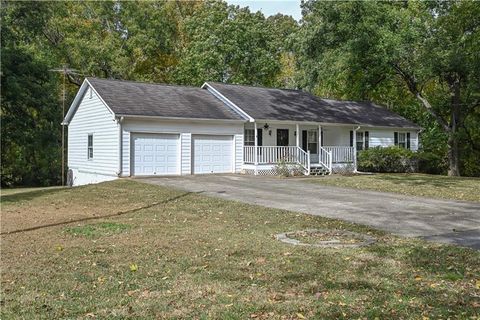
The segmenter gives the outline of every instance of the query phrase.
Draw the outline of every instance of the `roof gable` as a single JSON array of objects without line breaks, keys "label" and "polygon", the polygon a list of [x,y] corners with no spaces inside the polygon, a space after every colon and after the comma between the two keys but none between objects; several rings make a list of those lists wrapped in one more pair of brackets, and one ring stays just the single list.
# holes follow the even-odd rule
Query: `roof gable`
[{"label": "roof gable", "polygon": [[93,78],[88,77],[84,81],[77,94],[62,124],[68,124],[73,116],[87,89],[91,87],[102,101],[112,112],[115,116],[134,116],[151,117],[174,118],[197,119],[220,120],[232,120],[243,121],[244,119],[211,94],[205,89],[194,87],[116,80]]},{"label": "roof gable", "polygon": [[244,120],[240,116],[228,108],[220,101],[205,90],[197,87],[159,84],[125,81],[100,79],[95,78],[88,78],[88,80],[99,94],[113,111],[117,116],[147,116],[171,118],[208,119],[233,120]]}]

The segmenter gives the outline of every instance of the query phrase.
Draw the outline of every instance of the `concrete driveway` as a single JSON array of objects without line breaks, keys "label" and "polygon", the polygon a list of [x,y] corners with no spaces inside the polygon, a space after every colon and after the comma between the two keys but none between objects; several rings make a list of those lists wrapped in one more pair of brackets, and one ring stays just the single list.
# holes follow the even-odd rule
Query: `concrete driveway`
[{"label": "concrete driveway", "polygon": [[304,181],[300,178],[294,179],[282,179],[274,177],[265,177],[241,175],[198,175],[194,176],[150,178],[137,179],[141,181],[162,186],[168,186],[195,192],[202,192],[206,195],[254,204],[344,220],[356,223],[367,225],[399,235],[409,237],[421,237],[428,240],[454,244],[470,247],[480,250],[480,203],[442,200],[369,191],[365,191],[325,186]]}]

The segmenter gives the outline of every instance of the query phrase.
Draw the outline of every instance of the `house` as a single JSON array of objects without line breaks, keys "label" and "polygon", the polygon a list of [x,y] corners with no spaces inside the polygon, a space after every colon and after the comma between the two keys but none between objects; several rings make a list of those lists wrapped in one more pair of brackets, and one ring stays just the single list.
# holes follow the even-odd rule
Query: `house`
[{"label": "house", "polygon": [[299,90],[277,89],[207,82],[201,87],[194,87],[91,78],[85,78],[62,124],[68,126],[68,167],[73,179],[73,186],[116,179],[120,177],[204,174],[215,173],[241,173],[262,175],[275,173],[276,166],[280,163],[293,167],[305,174],[328,173],[347,168],[356,170],[356,152],[370,147],[396,145],[417,151],[419,126],[384,108],[368,102],[340,101],[323,99]]}]

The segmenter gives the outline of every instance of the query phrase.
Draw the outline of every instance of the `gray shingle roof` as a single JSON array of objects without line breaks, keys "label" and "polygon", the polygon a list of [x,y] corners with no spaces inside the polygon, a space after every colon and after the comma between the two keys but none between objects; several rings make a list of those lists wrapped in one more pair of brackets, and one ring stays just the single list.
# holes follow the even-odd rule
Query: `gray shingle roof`
[{"label": "gray shingle roof", "polygon": [[205,90],[197,87],[157,84],[127,81],[90,78],[86,78],[116,115],[152,116],[205,119],[244,120],[239,115],[225,106],[222,102]]},{"label": "gray shingle roof", "polygon": [[278,120],[299,121],[346,124],[409,128],[421,129],[419,126],[401,116],[371,102],[340,101],[336,100],[322,99],[311,94],[299,90],[277,89],[218,83],[207,83],[253,118],[257,119]]}]

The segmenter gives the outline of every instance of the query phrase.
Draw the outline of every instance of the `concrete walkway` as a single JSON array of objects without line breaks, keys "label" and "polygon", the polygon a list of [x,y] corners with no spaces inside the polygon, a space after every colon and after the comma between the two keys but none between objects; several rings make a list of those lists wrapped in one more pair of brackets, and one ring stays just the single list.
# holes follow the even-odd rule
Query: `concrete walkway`
[{"label": "concrete walkway", "polygon": [[274,177],[266,177],[239,175],[199,175],[195,176],[169,177],[135,179],[145,182],[163,186],[168,186],[195,192],[201,191],[206,195],[254,204],[344,220],[356,223],[367,225],[399,235],[409,237],[421,237],[428,240],[454,244],[470,247],[480,250],[480,203],[460,201],[450,201],[408,196],[396,194],[357,190],[325,186],[304,181],[300,178],[296,179],[282,179]]}]

